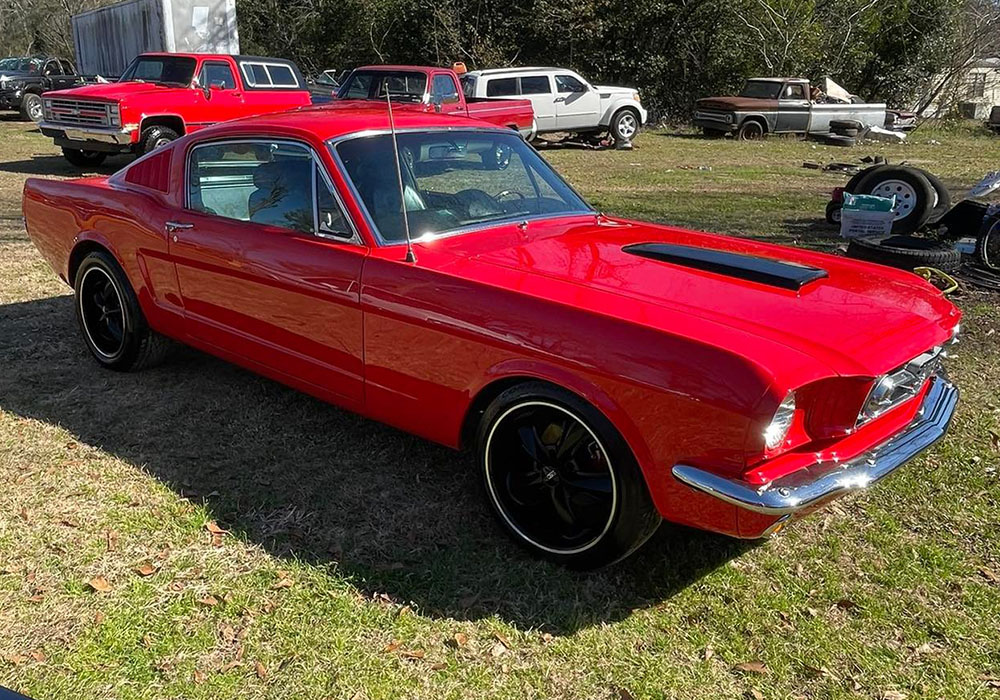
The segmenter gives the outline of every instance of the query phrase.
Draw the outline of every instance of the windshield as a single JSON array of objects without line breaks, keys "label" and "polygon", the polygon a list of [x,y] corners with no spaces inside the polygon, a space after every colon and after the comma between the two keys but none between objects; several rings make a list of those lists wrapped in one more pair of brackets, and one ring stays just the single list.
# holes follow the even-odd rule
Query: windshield
[{"label": "windshield", "polygon": [[421,102],[426,91],[427,79],[425,73],[412,71],[354,71],[340,88],[337,95],[338,99],[385,99],[385,89],[387,83],[391,99]]},{"label": "windshield", "polygon": [[739,96],[742,97],[764,99],[778,99],[779,94],[782,86],[781,82],[767,81],[757,81],[751,80],[746,83]]},{"label": "windshield", "polygon": [[[485,225],[537,216],[588,213],[594,212],[538,154],[513,133],[484,131],[432,131],[419,133],[398,133],[397,137],[403,182],[403,195],[412,239],[436,235],[471,226]],[[398,243],[406,241],[400,202],[400,190],[390,134],[350,138],[337,144],[334,151],[376,227],[383,243]]]},{"label": "windshield", "polygon": [[191,84],[193,78],[196,62],[195,58],[180,56],[140,56],[133,61],[120,77],[119,82],[145,82],[172,85],[187,86]]}]

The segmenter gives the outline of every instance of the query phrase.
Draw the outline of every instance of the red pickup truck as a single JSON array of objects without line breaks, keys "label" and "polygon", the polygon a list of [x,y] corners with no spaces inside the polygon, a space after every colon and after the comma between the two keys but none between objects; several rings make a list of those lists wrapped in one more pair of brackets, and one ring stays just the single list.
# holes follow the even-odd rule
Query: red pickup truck
[{"label": "red pickup truck", "polygon": [[54,139],[70,163],[82,167],[98,165],[110,154],[130,152],[141,155],[190,132],[218,122],[312,104],[303,76],[294,63],[283,59],[235,55],[180,53],[147,53],[139,56],[129,65],[117,82],[91,85],[46,93],[43,99],[42,133]]},{"label": "red pickup truck", "polygon": [[342,84],[335,98],[340,101],[385,101],[386,87],[393,101],[411,104],[413,108],[426,111],[434,110],[449,115],[471,117],[518,131],[524,140],[531,141],[537,132],[532,103],[528,100],[481,98],[468,98],[459,87],[458,75],[452,69],[432,67],[400,65],[372,65],[355,69]]}]

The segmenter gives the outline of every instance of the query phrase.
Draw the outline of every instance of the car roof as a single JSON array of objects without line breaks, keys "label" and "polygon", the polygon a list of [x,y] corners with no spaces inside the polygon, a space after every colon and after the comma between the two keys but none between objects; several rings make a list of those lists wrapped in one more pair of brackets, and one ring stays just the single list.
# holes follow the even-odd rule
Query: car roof
[{"label": "car roof", "polygon": [[516,67],[500,68],[471,71],[468,73],[469,75],[486,76],[498,75],[508,73],[539,72],[561,72],[576,73],[570,69],[555,67],[532,67]]},{"label": "car roof", "polygon": [[140,56],[170,56],[174,57],[216,59],[228,57],[232,58],[237,61],[264,61],[274,63],[287,64],[294,65],[294,62],[287,59],[280,58],[238,54],[205,53],[193,52],[162,52],[151,51],[143,52]]},{"label": "car roof", "polygon": [[450,69],[441,67],[399,64],[372,64],[374,65],[361,66],[356,68],[351,72],[358,71],[383,71],[387,72],[392,71],[426,72],[433,71],[449,71]]},{"label": "car roof", "polygon": [[[234,133],[259,132],[281,134],[297,133],[304,136],[311,135],[323,141],[356,133],[389,129],[388,111],[384,105],[375,106],[367,101],[344,100],[325,104],[300,108],[284,112],[253,116],[226,122],[198,131],[199,135],[221,136],[230,130]],[[393,108],[394,125],[397,131],[442,128],[467,129],[491,129],[505,132],[509,130],[481,120],[432,112],[418,111],[400,105]]]},{"label": "car roof", "polygon": [[748,81],[771,82],[795,82],[808,83],[809,79],[798,77],[754,77],[748,79]]}]

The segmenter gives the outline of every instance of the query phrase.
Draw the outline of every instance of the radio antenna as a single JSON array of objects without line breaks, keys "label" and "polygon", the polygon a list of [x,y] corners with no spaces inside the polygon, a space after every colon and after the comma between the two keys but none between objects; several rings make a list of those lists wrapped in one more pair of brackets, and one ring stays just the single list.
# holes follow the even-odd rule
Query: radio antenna
[{"label": "radio antenna", "polygon": [[405,189],[402,176],[401,165],[392,108],[388,76],[383,83],[386,96],[389,122],[396,168],[397,177],[406,243],[406,249],[405,262],[415,263],[416,259],[412,244],[405,199]]}]

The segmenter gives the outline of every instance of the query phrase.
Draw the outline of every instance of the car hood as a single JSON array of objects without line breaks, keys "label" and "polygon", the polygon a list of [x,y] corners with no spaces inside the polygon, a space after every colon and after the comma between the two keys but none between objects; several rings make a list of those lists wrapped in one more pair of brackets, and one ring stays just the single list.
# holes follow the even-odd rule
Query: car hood
[{"label": "car hood", "polygon": [[750,110],[760,109],[777,106],[778,101],[766,99],[730,96],[728,97],[715,97],[703,98],[696,101],[697,108],[702,109],[727,110],[727,111]]},{"label": "car hood", "polygon": [[[948,339],[961,314],[937,289],[911,273],[822,253],[644,223],[589,217],[589,223],[532,224],[552,230],[512,245],[499,245],[489,251],[461,250],[472,276],[477,265],[498,266],[575,285],[574,303],[585,308],[615,310],[615,301],[608,305],[607,292],[614,294],[620,303],[641,306],[634,316],[645,324],[669,332],[723,326],[788,348],[817,360],[835,373],[848,376],[876,376],[900,365],[925,350]],[[696,250],[722,251],[817,268],[825,274],[796,290],[747,279],[738,271],[716,272],[692,267],[689,263],[667,262],[627,252],[626,246],[658,242],[676,244]],[[757,344],[757,362],[779,374],[765,350],[769,343]],[[750,343],[737,349],[753,355]],[[592,300],[586,290],[595,292]]]},{"label": "car hood", "polygon": [[631,95],[638,91],[634,88],[618,86],[594,85],[596,90],[601,93],[624,94]]},{"label": "car hood", "polygon": [[53,91],[46,93],[46,97],[81,99],[89,98],[107,101],[119,101],[130,97],[143,96],[152,96],[159,97],[165,93],[180,90],[186,91],[191,88],[161,85],[152,83],[132,82],[112,82],[86,85],[65,90]]},{"label": "car hood", "polygon": [[33,74],[22,71],[2,71],[0,74],[0,80],[24,79],[33,78],[39,78],[38,74]]}]

